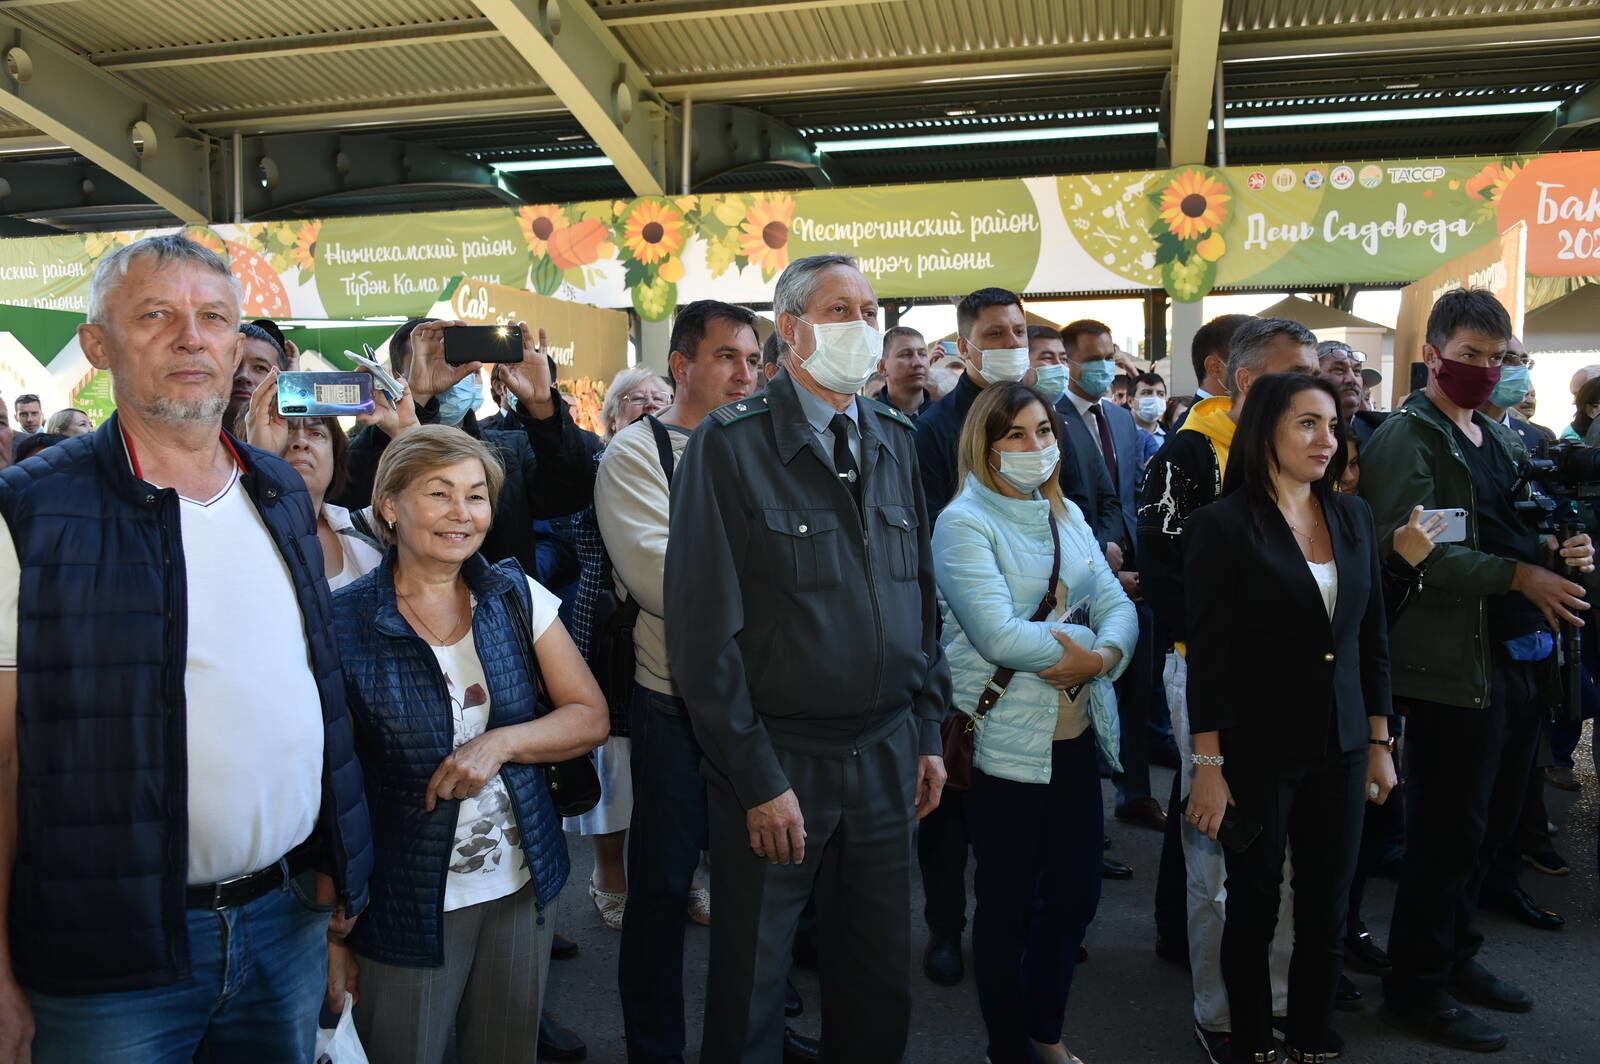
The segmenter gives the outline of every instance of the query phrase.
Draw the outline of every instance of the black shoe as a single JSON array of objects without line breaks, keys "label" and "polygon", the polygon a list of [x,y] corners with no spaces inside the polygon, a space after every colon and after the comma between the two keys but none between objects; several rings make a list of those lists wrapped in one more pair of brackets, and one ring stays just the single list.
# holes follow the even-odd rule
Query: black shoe
[{"label": "black shoe", "polygon": [[1131,880],[1134,876],[1134,871],[1130,865],[1107,858],[1102,858],[1102,875],[1104,879],[1121,880]]},{"label": "black shoe", "polygon": [[784,1013],[786,1017],[792,1018],[801,1015],[804,1010],[803,999],[791,979],[786,979],[784,995]]},{"label": "black shoe", "polygon": [[1570,867],[1563,857],[1551,847],[1545,847],[1535,852],[1526,852],[1521,855],[1521,860],[1543,874],[1554,876],[1567,876],[1570,872]]},{"label": "black shoe", "polygon": [[1566,922],[1562,916],[1539,906],[1526,891],[1519,886],[1505,892],[1483,892],[1479,907],[1503,913],[1534,929],[1555,931],[1564,927]]},{"label": "black shoe", "polygon": [[1520,1013],[1531,1011],[1534,1006],[1533,999],[1525,992],[1515,985],[1494,975],[1475,960],[1469,960],[1456,974],[1452,980],[1451,990],[1458,998],[1486,1007],[1502,1011]]},{"label": "black shoe", "polygon": [[784,1032],[783,1051],[783,1064],[814,1064],[820,1057],[820,1041],[801,1035],[791,1027],[786,1027]]},{"label": "black shoe", "polygon": [[1166,828],[1166,814],[1160,803],[1152,797],[1146,796],[1133,799],[1115,811],[1115,818],[1121,822],[1144,827],[1157,832],[1164,832]]},{"label": "black shoe", "polygon": [[795,936],[792,951],[792,962],[795,967],[807,970],[816,970],[818,966],[818,955],[814,933],[807,931],[798,931]]},{"label": "black shoe", "polygon": [[1155,945],[1155,953],[1159,958],[1182,967],[1187,970],[1191,969],[1191,964],[1186,942],[1182,940],[1172,941],[1158,934]]},{"label": "black shoe", "polygon": [[940,986],[956,986],[962,981],[964,974],[960,935],[932,935],[924,956],[923,965],[925,973],[930,980]]},{"label": "black shoe", "polygon": [[579,947],[576,942],[559,934],[554,934],[552,939],[551,960],[566,960],[576,958],[579,953]]},{"label": "black shoe", "polygon": [[1232,1064],[1231,1033],[1226,1031],[1209,1031],[1197,1025],[1193,1029],[1194,1038],[1211,1064]]},{"label": "black shoe", "polygon": [[1344,1039],[1336,1032],[1329,1028],[1315,1044],[1302,1047],[1285,1046],[1287,1060],[1301,1062],[1305,1064],[1326,1064],[1339,1058],[1344,1047]]},{"label": "black shoe", "polygon": [[557,1022],[547,1010],[540,1014],[538,1036],[537,1059],[541,1061],[558,1062],[581,1062],[587,1059],[587,1048],[584,1042],[576,1033]]},{"label": "black shoe", "polygon": [[1378,945],[1368,929],[1361,924],[1353,924],[1345,940],[1345,951],[1347,962],[1352,961],[1356,962],[1352,967],[1378,974],[1382,973],[1391,967],[1391,960],[1388,954]]},{"label": "black shoe", "polygon": [[1363,1011],[1363,994],[1347,976],[1341,974],[1338,981],[1335,998],[1335,1008],[1341,1011],[1354,1012]]},{"label": "black shoe", "polygon": [[1386,1022],[1409,1033],[1449,1047],[1476,1052],[1493,1052],[1504,1048],[1509,1040],[1504,1033],[1463,1007],[1446,993],[1431,1001],[1425,1001],[1410,1005],[1398,1005],[1387,1001],[1381,1012]]}]

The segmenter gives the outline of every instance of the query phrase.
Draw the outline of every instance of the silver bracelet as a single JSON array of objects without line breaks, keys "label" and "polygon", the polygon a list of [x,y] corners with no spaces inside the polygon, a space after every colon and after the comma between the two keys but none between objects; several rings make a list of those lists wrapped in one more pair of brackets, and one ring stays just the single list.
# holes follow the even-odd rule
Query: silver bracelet
[{"label": "silver bracelet", "polygon": [[1220,767],[1224,765],[1225,759],[1223,755],[1213,755],[1193,754],[1190,761],[1197,766],[1205,766]]}]

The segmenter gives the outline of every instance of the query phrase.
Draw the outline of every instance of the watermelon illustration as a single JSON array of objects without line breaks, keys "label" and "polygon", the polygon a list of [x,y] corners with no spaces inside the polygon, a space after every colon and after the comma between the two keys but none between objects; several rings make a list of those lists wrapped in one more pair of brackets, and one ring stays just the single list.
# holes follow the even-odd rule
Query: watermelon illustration
[{"label": "watermelon illustration", "polygon": [[278,318],[291,316],[292,311],[287,290],[268,259],[256,251],[235,242],[224,242],[230,270],[239,281],[243,292],[242,314],[247,318],[257,317]]}]

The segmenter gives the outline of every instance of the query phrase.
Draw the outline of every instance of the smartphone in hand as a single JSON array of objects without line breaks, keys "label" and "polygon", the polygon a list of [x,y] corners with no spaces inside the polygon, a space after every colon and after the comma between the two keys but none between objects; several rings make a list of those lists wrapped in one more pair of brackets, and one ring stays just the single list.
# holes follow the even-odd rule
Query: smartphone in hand
[{"label": "smartphone in hand", "polygon": [[474,363],[519,363],[523,361],[523,337],[521,327],[513,325],[485,326],[457,326],[443,329],[444,359],[448,365],[458,366]]},{"label": "smartphone in hand", "polygon": [[370,413],[374,410],[371,375],[365,373],[349,372],[314,372],[297,371],[281,373],[278,378],[278,411],[283,417],[304,417],[349,416]]}]

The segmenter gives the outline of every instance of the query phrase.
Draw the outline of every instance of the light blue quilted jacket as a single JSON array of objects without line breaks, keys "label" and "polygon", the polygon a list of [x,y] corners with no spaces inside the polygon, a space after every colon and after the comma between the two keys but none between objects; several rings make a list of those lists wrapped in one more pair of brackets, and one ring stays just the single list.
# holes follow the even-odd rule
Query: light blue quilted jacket
[{"label": "light blue quilted jacket", "polygon": [[1057,519],[1066,608],[1089,596],[1090,626],[1030,620],[1045,592],[1052,560],[1046,499],[1015,500],[991,491],[970,474],[963,488],[938,519],[933,538],[935,574],[944,618],[943,643],[953,673],[955,706],[968,716],[974,714],[981,690],[999,666],[1018,670],[1004,694],[976,730],[975,765],[988,775],[1022,782],[1047,783],[1051,775],[1051,748],[1057,720],[1060,693],[1036,675],[1058,661],[1063,650],[1051,630],[1060,630],[1084,647],[1118,649],[1122,659],[1110,673],[1090,682],[1088,711],[1097,746],[1113,770],[1120,770],[1118,715],[1113,681],[1127,667],[1138,636],[1136,610],[1107,564],[1078,507],[1067,500],[1065,516]]}]

